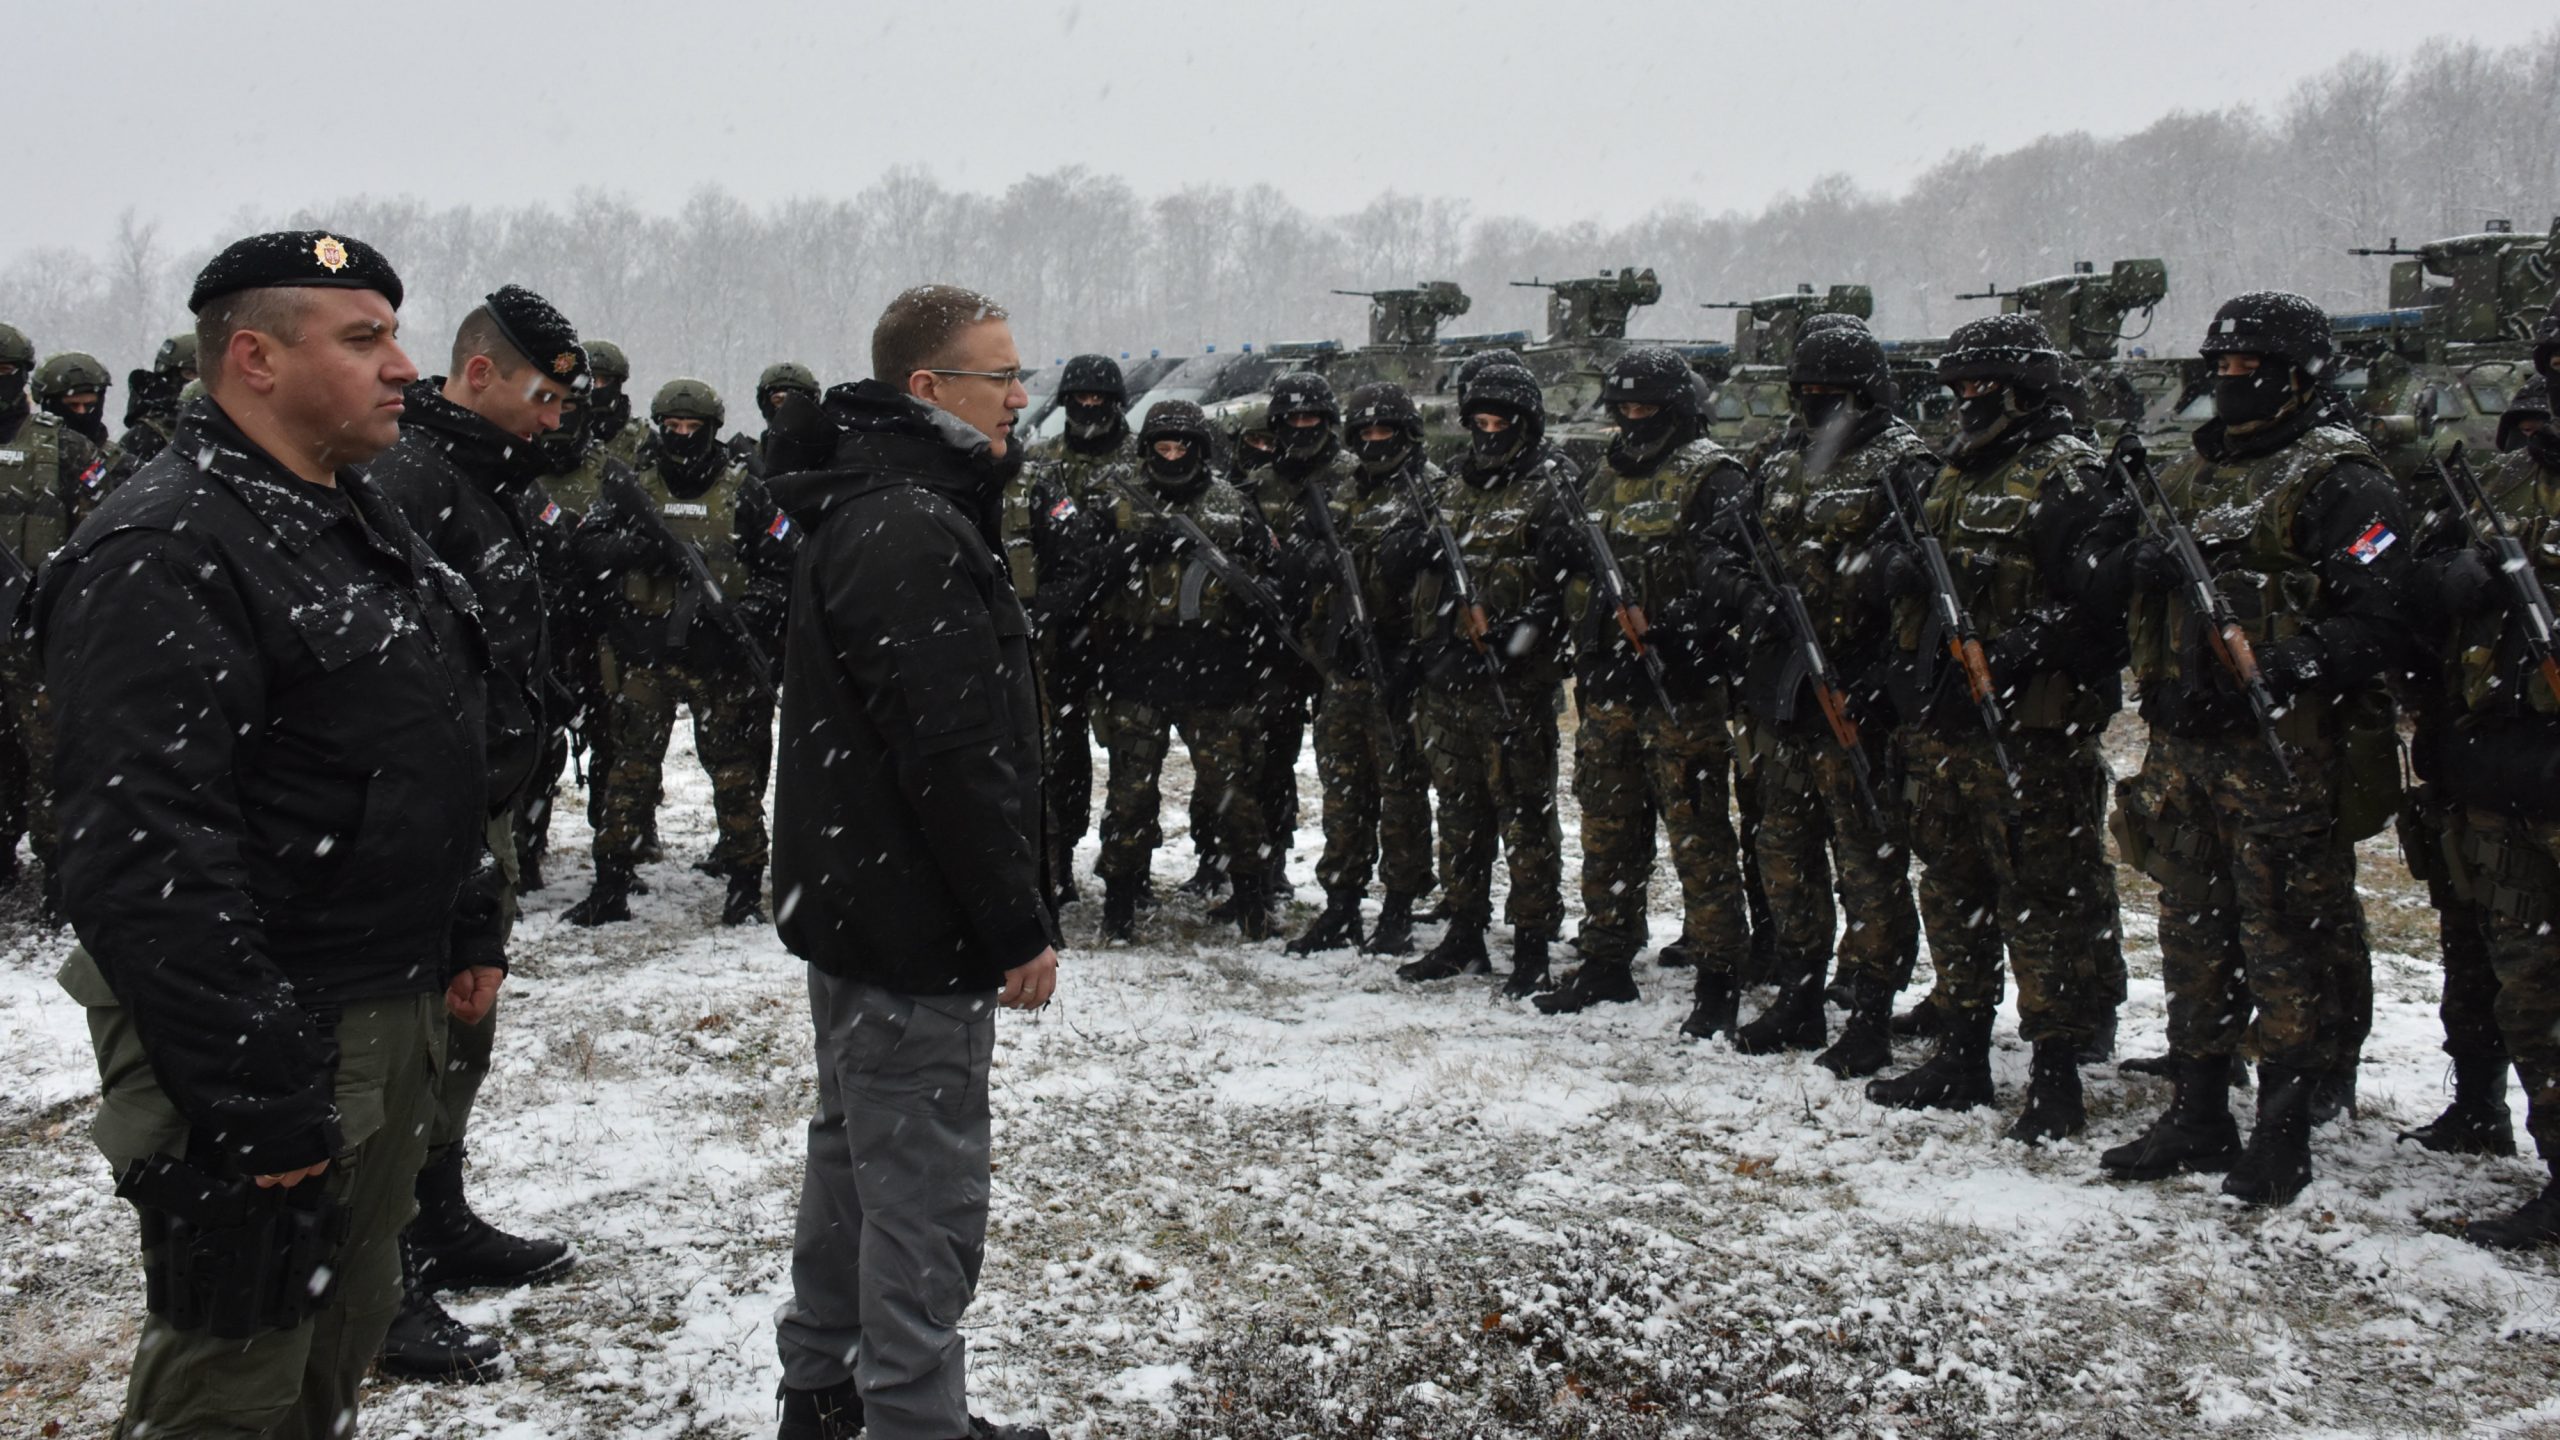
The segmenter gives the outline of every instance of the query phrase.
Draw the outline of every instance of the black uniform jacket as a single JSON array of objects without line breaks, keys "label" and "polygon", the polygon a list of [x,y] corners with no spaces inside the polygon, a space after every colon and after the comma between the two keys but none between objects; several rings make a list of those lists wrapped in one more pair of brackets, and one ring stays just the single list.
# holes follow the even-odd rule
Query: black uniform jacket
[{"label": "black uniform jacket", "polygon": [[483,813],[482,689],[488,660],[469,589],[352,470],[332,489],[299,480],[252,445],[210,401],[191,409],[169,446],[95,512],[43,573],[36,612],[59,737],[55,758],[63,910],[137,1027],[159,1083],[198,1131],[254,1174],[298,1168],[333,1154],[334,1012],[347,1002],[437,991],[447,983],[456,900],[481,848]]},{"label": "black uniform jacket", "polygon": [[826,972],[912,995],[990,990],[1056,939],[1039,891],[1040,721],[1026,619],[995,538],[1001,479],[986,460],[987,441],[952,417],[872,381],[831,391],[827,409],[844,432],[830,469],[773,478],[773,494],[807,536],[795,567],[776,783],[774,877],[779,935],[792,952]]}]

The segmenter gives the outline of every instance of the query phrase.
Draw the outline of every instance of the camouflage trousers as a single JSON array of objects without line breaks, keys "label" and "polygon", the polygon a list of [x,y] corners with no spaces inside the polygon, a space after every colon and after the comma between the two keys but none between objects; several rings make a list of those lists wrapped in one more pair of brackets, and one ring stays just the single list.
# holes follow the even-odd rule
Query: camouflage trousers
[{"label": "camouflage trousers", "polygon": [[2461,868],[2457,883],[2480,917],[2494,974],[2494,1016],[2528,1099],[2528,1128],[2545,1162],[2560,1168],[2560,820],[2519,818],[2470,806],[2462,813],[2454,846]]},{"label": "camouflage trousers", "polygon": [[2336,831],[2336,746],[2320,739],[2295,748],[2294,781],[2288,785],[2254,735],[2188,738],[2153,730],[2141,770],[2117,787],[2117,835],[2129,860],[2161,884],[2158,926],[2168,998],[2168,1041],[2172,1055],[2193,1061],[2245,1053],[2265,1062],[2312,1070],[2332,1070],[2353,1062],[2371,1002],[2371,972],[2352,847]]},{"label": "camouflage trousers", "polygon": [[42,683],[42,655],[31,641],[13,636],[0,639],[0,689],[7,693],[6,733],[0,739],[7,751],[6,776],[12,781],[10,801],[4,818],[10,822],[6,834],[12,846],[21,829],[30,836],[36,859],[51,869],[55,838],[52,786],[53,729],[50,699]]},{"label": "camouflage trousers", "polygon": [[1483,927],[1491,921],[1491,871],[1498,843],[1506,856],[1511,883],[1504,916],[1520,936],[1553,939],[1562,933],[1562,838],[1557,804],[1559,737],[1554,686],[1504,683],[1513,718],[1507,722],[1480,685],[1462,692],[1426,685],[1417,700],[1416,729],[1436,796],[1443,906],[1453,923]]},{"label": "camouflage trousers", "polygon": [[[1871,984],[1891,995],[1907,983],[1915,962],[1920,928],[1910,879],[1909,823],[1901,792],[1870,741],[1872,787],[1882,830],[1863,813],[1851,764],[1826,733],[1757,733],[1751,745],[1761,808],[1756,852],[1776,934],[1774,964],[1781,984],[1821,979],[1836,948],[1840,979]],[[1838,929],[1834,890],[1847,925]]]},{"label": "camouflage trousers", "polygon": [[[1288,680],[1268,686],[1255,702],[1252,721],[1257,739],[1252,785],[1270,839],[1267,859],[1275,868],[1284,860],[1299,826],[1302,814],[1296,766],[1305,747],[1309,713],[1308,699]],[[1194,819],[1197,824],[1199,799],[1195,795]]]},{"label": "camouflage trousers", "polygon": [[[1744,894],[1749,918],[1749,948],[1734,972],[1738,983],[1748,987],[1773,982],[1768,963],[1774,951],[1775,926],[1760,866],[1758,838],[1761,815],[1759,788],[1756,772],[1749,765],[1746,747],[1736,744],[1731,772],[1731,787],[1736,818]],[[1815,883],[1827,892],[1832,883],[1826,857]]]},{"label": "camouflage trousers", "polygon": [[2013,796],[1986,735],[1972,731],[1954,737],[1913,730],[1904,739],[1913,850],[1922,867],[1916,893],[1938,979],[1932,995],[1942,1014],[1986,1015],[1997,1009],[2003,995],[2003,952],[2017,974],[2021,1036],[2033,1045],[2055,1040],[2086,1045],[2117,1005],[2105,956],[2120,953],[2111,862],[2104,851],[2105,800],[2089,783],[2088,760],[2097,738],[2049,731],[2012,731],[2003,743],[2018,772],[2019,792]]},{"label": "camouflage trousers", "polygon": [[679,700],[691,710],[696,751],[712,782],[719,835],[708,862],[726,873],[763,870],[769,849],[764,804],[772,753],[773,705],[746,675],[695,671],[678,662],[621,667],[607,645],[603,667],[611,692],[610,723],[614,758],[593,851],[599,861],[633,862],[640,853],[662,789],[664,757]]},{"label": "camouflage trousers", "polygon": [[1097,872],[1105,881],[1143,879],[1149,874],[1151,856],[1161,844],[1161,772],[1177,731],[1193,762],[1194,815],[1208,817],[1221,854],[1230,857],[1264,857],[1270,844],[1260,797],[1249,782],[1259,757],[1251,707],[1166,709],[1124,698],[1100,701],[1093,713],[1093,727],[1108,756],[1108,777]]},{"label": "camouflage trousers", "polygon": [[1585,701],[1579,707],[1574,786],[1581,816],[1583,926],[1574,946],[1586,959],[1629,960],[1647,943],[1647,891],[1655,856],[1657,823],[1667,837],[1683,900],[1683,936],[1708,971],[1729,973],[1744,959],[1749,947],[1747,904],[1728,791],[1734,756],[1723,697],[1684,701],[1676,721],[1657,706]]},{"label": "camouflage trousers", "polygon": [[1324,848],[1316,873],[1326,893],[1365,892],[1374,869],[1388,893],[1418,896],[1431,889],[1433,864],[1429,782],[1408,706],[1383,715],[1368,680],[1330,679],[1313,716],[1314,746],[1322,792]]},{"label": "camouflage trousers", "polygon": [[2432,908],[2437,912],[2443,977],[2439,1008],[2444,1051],[2453,1058],[2508,1059],[2508,1051],[2496,1010],[2499,982],[2491,959],[2485,915],[2455,886],[2446,847],[2461,831],[2458,813],[2424,784],[2411,791],[2397,819],[2403,857],[2413,875],[2425,884]]},{"label": "camouflage trousers", "polygon": [[1092,787],[1090,681],[1054,633],[1042,635],[1039,648],[1043,729],[1043,787],[1049,860],[1056,878],[1064,879],[1077,846],[1091,825]]}]

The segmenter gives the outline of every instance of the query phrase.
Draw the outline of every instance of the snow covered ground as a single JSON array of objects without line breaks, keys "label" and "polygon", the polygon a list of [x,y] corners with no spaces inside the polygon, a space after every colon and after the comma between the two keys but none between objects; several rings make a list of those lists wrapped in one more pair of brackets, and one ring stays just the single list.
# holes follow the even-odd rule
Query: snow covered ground
[{"label": "snow covered ground", "polygon": [[[1644,1001],[1562,1021],[1501,1001],[1486,980],[1403,988],[1385,961],[1342,953],[1304,961],[1201,924],[1196,903],[1170,895],[1135,948],[1092,948],[1093,905],[1075,911],[1059,1003],[1001,1024],[992,1253],[970,1322],[976,1407],[1077,1437],[1830,1434],[2560,1434],[2560,1258],[2490,1256],[2456,1238],[2463,1218],[2512,1208],[2539,1183],[2532,1161],[2452,1160],[2392,1140],[2443,1105],[2431,922],[2385,843],[2367,852],[2380,998],[2358,1117],[2317,1134],[2318,1181],[2294,1207],[2266,1214],[2234,1207],[2205,1179],[2129,1187],[2099,1179],[2094,1156],[2147,1123],[2166,1087],[2091,1071],[2092,1133],[2035,1153],[1999,1140],[2027,1070],[2009,1024],[1996,1060],[2003,1108],[1954,1117],[1884,1112],[1802,1056],[1755,1060],[1678,1039],[1687,977],[1644,969]],[[585,1260],[564,1282],[524,1293],[461,1296],[456,1313],[508,1340],[511,1373],[482,1387],[376,1384],[364,1434],[448,1437],[769,1435],[777,1370],[772,1341],[812,1087],[802,971],[766,931],[722,932],[717,884],[688,868],[710,845],[709,791],[678,730],[661,864],[635,923],[584,932],[558,920],[587,881],[577,801],[563,799],[553,888],[530,897],[473,1148],[476,1203],[509,1227],[575,1237]],[[141,1295],[129,1221],[84,1133],[96,1081],[79,1012],[49,979],[64,942],[32,931],[21,892],[0,923],[0,1434],[97,1435],[113,1422]],[[2163,1010],[2145,886],[2127,883],[2135,988],[2124,1022],[2127,1054],[2159,1049]],[[1310,758],[1292,875],[1311,902],[1317,799]],[[1667,866],[1654,891],[1656,937],[1677,933]],[[1191,870],[1180,837],[1156,861],[1163,890]]]}]

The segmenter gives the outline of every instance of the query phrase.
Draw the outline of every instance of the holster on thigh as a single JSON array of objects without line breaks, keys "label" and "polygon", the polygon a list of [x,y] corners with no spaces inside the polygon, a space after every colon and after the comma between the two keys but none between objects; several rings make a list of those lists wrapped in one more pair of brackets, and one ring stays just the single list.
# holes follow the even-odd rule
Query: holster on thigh
[{"label": "holster on thigh", "polygon": [[2444,848],[2456,895],[2467,903],[2522,927],[2541,926],[2560,916],[2560,869],[2547,849],[2536,841],[2522,822],[2470,810],[2448,818]]},{"label": "holster on thigh", "polygon": [[248,1339],[266,1331],[292,1329],[325,1306],[337,1287],[331,1263],[349,1231],[349,1214],[318,1177],[289,1188],[260,1189],[247,1177],[225,1177],[175,1157],[154,1154],[131,1162],[114,1192],[135,1205],[140,1215],[148,1310],[179,1330],[205,1329],[220,1339]]}]

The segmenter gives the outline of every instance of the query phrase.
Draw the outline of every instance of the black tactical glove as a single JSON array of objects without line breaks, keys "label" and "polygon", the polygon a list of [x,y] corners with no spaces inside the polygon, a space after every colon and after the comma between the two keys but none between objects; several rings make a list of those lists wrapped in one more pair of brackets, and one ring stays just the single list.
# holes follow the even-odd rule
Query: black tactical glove
[{"label": "black tactical glove", "polygon": [[1883,542],[1870,551],[1878,592],[1885,601],[1928,595],[1932,582],[1918,550],[1914,546],[1898,542]]},{"label": "black tactical glove", "polygon": [[1141,522],[1132,536],[1135,553],[1143,562],[1158,563],[1174,560],[1182,556],[1188,548],[1188,541],[1173,524],[1163,522]]},{"label": "black tactical glove", "polygon": [[2439,563],[2439,602],[2447,616],[2459,619],[2482,614],[2495,607],[2496,575],[2491,563],[2476,546],[2466,546],[2445,556]]},{"label": "black tactical glove", "polygon": [[2132,589],[2138,593],[2164,593],[2177,587],[2183,579],[2167,542],[2152,536],[2143,536],[2129,543],[2124,552],[2127,580]]}]

